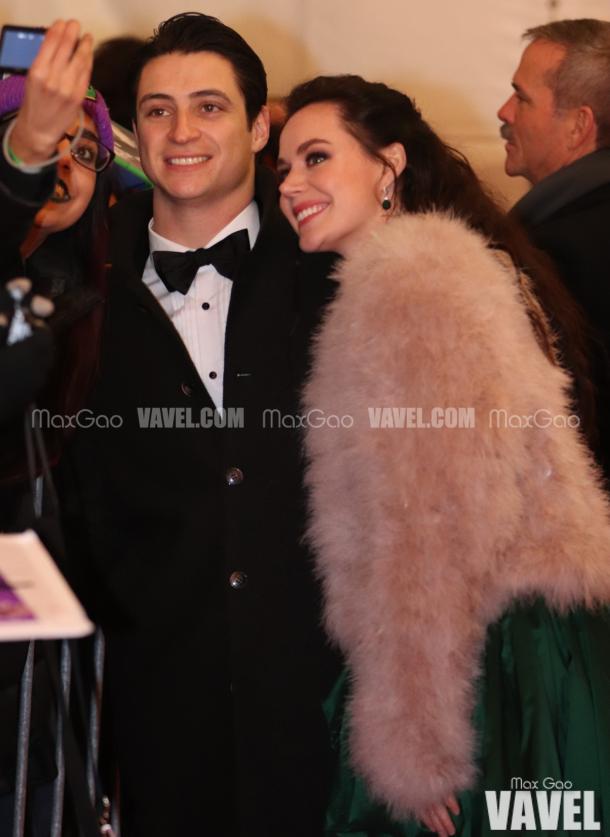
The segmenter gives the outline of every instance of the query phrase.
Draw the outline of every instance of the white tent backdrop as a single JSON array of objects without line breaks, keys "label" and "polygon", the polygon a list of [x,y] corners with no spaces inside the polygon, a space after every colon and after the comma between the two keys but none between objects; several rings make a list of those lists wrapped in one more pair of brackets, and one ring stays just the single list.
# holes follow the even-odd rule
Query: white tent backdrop
[{"label": "white tent backdrop", "polygon": [[268,69],[270,94],[278,97],[286,93],[293,84],[314,74],[353,72],[400,87],[414,97],[426,117],[443,137],[467,153],[479,172],[509,204],[523,192],[526,184],[520,179],[508,179],[503,174],[503,147],[499,138],[496,111],[510,93],[510,82],[522,49],[521,35],[525,28],[555,19],[574,17],[595,17],[610,20],[610,0],[417,0],[214,0],[189,6],[182,0],[91,0],[86,4],[77,4],[72,0],[0,0],[0,18],[3,23],[47,25],[57,17],[77,16],[98,40],[122,34],[149,35],[157,22],[178,12],[194,8],[217,16],[241,32],[263,58]]}]

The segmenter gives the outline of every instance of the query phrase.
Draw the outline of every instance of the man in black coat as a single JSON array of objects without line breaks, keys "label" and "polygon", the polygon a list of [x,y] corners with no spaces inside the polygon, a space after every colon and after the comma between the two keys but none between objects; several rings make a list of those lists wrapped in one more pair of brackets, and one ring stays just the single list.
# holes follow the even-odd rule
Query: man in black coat
[{"label": "man in black coat", "polygon": [[336,676],[336,662],[321,631],[319,591],[302,537],[304,508],[298,396],[307,364],[307,340],[332,289],[326,258],[301,256],[295,237],[278,210],[272,173],[255,168],[255,155],[265,144],[268,130],[265,72],[257,56],[238,34],[210,16],[187,13],[165,21],[147,47],[137,89],[136,124],[142,163],[155,189],[122,200],[113,211],[110,280],[99,372],[86,417],[91,427],[79,430],[65,456],[61,481],[73,559],[73,584],[105,631],[107,647],[106,683],[113,743],[120,770],[122,837],[193,835],[256,837],[317,837],[323,833],[324,809],[330,782],[330,743],[321,703]]},{"label": "man in black coat", "polygon": [[591,327],[591,355],[592,377],[597,390],[598,458],[610,478],[610,85],[610,22],[584,19],[559,21],[528,29],[524,36],[530,41],[513,79],[514,92],[497,114],[502,123],[501,136],[507,140],[505,170],[511,176],[524,176],[533,187],[511,210],[524,224],[534,244],[551,256],[566,287],[584,311]]}]

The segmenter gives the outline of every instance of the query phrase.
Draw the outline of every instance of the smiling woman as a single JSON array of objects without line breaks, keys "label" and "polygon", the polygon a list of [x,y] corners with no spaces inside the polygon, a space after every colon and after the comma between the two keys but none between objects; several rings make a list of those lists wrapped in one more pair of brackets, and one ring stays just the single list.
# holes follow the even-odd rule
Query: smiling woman
[{"label": "smiling woman", "polygon": [[[87,89],[91,65],[92,40],[75,21],[59,21],[50,28],[27,77],[13,76],[0,82],[1,150],[0,155],[0,210],[2,214],[2,236],[0,240],[1,283],[18,275],[31,279],[33,293],[53,298],[55,310],[47,330],[37,318],[35,302],[27,312],[34,334],[13,345],[0,344],[0,390],[2,417],[0,453],[0,531],[15,532],[30,528],[38,530],[56,559],[61,559],[61,541],[50,498],[45,491],[43,525],[36,518],[24,446],[24,411],[34,398],[52,417],[65,419],[44,433],[51,466],[61,454],[71,416],[80,410],[94,371],[105,281],[107,212],[109,191],[108,167],[112,160],[112,126],[103,100],[93,89]],[[28,794],[28,820],[51,823],[51,783],[56,774],[53,758],[53,714],[46,671],[38,663],[35,667],[29,757],[30,771],[36,770],[40,793]],[[2,644],[0,664],[0,701],[4,707],[0,721],[0,804],[3,832],[11,831],[12,790],[15,786],[14,763],[16,696],[27,647]],[[36,367],[35,379],[29,368]]]},{"label": "smiling woman", "polygon": [[[3,151],[0,160],[0,180],[4,227],[1,248],[3,280],[22,274],[33,280],[34,292],[53,298],[56,310],[49,324],[61,347],[51,405],[63,413],[74,411],[83,399],[92,373],[104,282],[108,199],[110,184],[107,170],[113,159],[111,122],[102,97],[87,86],[92,42],[88,35],[79,40],[79,24],[61,21],[51,27],[28,77],[12,76],[0,82],[0,110]],[[54,84],[74,85],[73,98],[57,94]]]},{"label": "smiling woman", "polygon": [[75,123],[58,144],[57,151],[61,156],[57,164],[57,177],[53,194],[35,216],[30,232],[21,247],[22,255],[26,257],[32,254],[48,235],[67,229],[77,222],[83,215],[93,196],[97,179],[95,168],[90,168],[98,156],[94,150],[98,143],[97,133],[94,122],[89,115],[84,115],[79,139],[80,120]]},{"label": "smiling woman", "polygon": [[[499,820],[496,794],[514,786],[514,776],[541,782],[546,776],[579,792],[588,792],[605,834],[610,810],[609,708],[610,634],[610,590],[610,509],[589,451],[570,421],[569,377],[558,361],[554,337],[537,294],[545,270],[535,253],[485,193],[467,161],[441,141],[404,93],[354,76],[319,77],[296,88],[287,99],[287,120],[280,139],[281,206],[306,252],[334,249],[344,258],[334,273],[339,286],[315,341],[311,372],[303,397],[304,412],[350,416],[348,426],[309,425],[306,430],[310,500],[309,538],[324,587],[326,629],[346,657],[346,670],[325,702],[338,757],[325,834],[418,837],[434,832],[440,836],[490,837]],[[499,427],[492,416],[505,412],[526,417],[548,411],[551,421]],[[459,426],[433,417],[454,415],[462,409],[474,420]],[[413,412],[425,418],[406,424],[399,417]]]},{"label": "smiling woman", "polygon": [[[281,208],[299,236],[301,249],[307,252],[326,250],[346,255],[353,244],[384,215],[383,199],[389,195],[392,184],[404,169],[406,162],[404,149],[398,142],[382,150],[386,161],[371,156],[353,134],[346,130],[338,107],[332,102],[314,103],[294,114],[282,133],[282,153],[293,162],[289,165],[281,156],[278,161],[278,172],[281,182]],[[308,134],[313,130],[320,138],[313,137],[299,144],[299,138]]]}]

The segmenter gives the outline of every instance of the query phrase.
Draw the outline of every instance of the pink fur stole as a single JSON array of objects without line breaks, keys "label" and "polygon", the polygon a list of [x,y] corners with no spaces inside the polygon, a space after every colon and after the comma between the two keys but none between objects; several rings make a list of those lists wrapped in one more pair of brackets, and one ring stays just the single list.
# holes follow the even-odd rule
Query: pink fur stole
[{"label": "pink fur stole", "polygon": [[[452,217],[433,213],[395,217],[372,235],[338,269],[339,290],[316,341],[313,370],[304,395],[305,411],[318,410],[306,433],[311,516],[309,530],[325,592],[325,616],[328,631],[346,655],[353,677],[351,752],[353,763],[375,793],[399,816],[420,814],[425,807],[472,785],[476,775],[471,717],[474,687],[487,627],[517,598],[540,595],[558,609],[610,601],[610,528],[608,503],[591,456],[569,417],[568,374],[551,364],[539,348],[521,298],[514,270],[497,258],[479,235]],[[427,422],[438,408],[474,408],[475,427],[374,427],[375,422],[401,421],[400,408],[420,408],[419,421]]]}]

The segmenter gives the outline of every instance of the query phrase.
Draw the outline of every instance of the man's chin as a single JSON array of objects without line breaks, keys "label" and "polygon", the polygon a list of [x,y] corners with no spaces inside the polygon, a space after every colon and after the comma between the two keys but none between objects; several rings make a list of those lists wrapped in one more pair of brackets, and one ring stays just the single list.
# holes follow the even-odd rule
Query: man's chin
[{"label": "man's chin", "polygon": [[521,166],[509,149],[507,143],[506,156],[504,164],[504,169],[507,176],[511,177],[523,175],[523,170]]},{"label": "man's chin", "polygon": [[168,202],[177,204],[194,202],[196,203],[200,201],[205,202],[209,198],[211,190],[201,187],[195,189],[193,184],[185,184],[181,187],[178,187],[174,184],[158,183],[155,190]]}]

